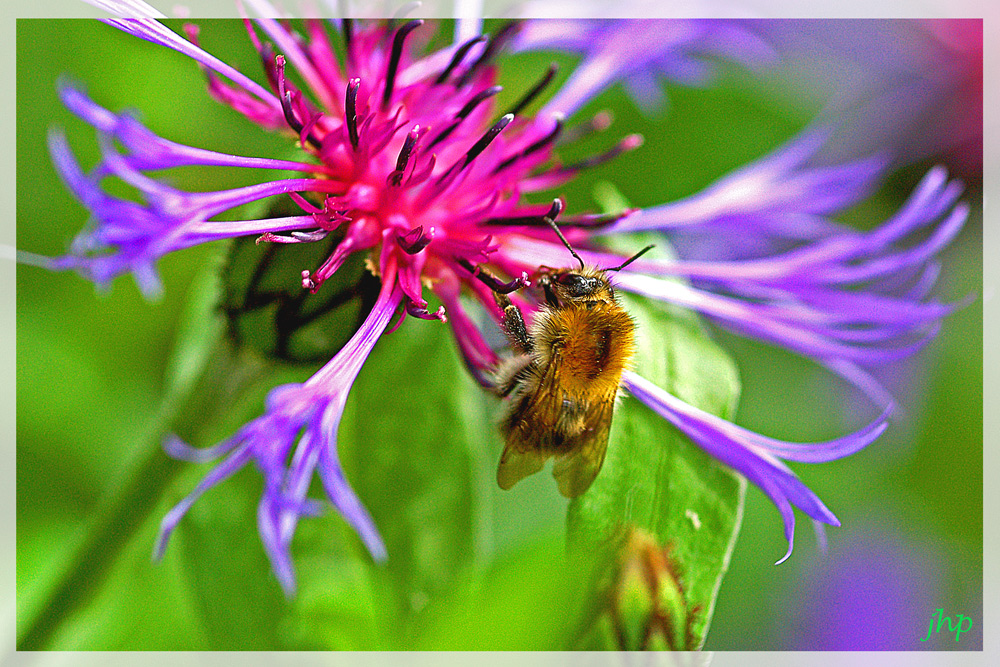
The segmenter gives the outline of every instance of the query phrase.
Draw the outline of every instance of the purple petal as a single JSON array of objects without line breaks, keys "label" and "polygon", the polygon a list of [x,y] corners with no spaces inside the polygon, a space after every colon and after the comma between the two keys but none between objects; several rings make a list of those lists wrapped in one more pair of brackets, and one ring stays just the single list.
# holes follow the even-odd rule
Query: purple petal
[{"label": "purple petal", "polygon": [[313,472],[317,469],[329,500],[357,532],[375,559],[382,560],[386,557],[385,547],[371,518],[347,482],[340,467],[336,452],[337,432],[348,393],[362,365],[402,300],[403,295],[390,271],[375,306],[357,332],[333,359],[305,383],[278,386],[269,393],[266,403],[266,413],[241,428],[232,438],[206,450],[194,450],[172,436],[165,444],[168,452],[189,460],[203,460],[230,452],[229,457],[211,471],[188,496],[164,517],[154,553],[155,558],[161,558],[170,535],[182,517],[204,491],[227,478],[252,459],[264,477],[265,487],[258,509],[258,525],[263,545],[278,579],[287,595],[293,595],[295,587],[290,544],[299,516],[316,514],[316,505],[305,497]]},{"label": "purple petal", "polygon": [[215,468],[197,485],[193,491],[167,513],[161,521],[159,533],[154,548],[153,557],[155,561],[161,559],[164,553],[169,539],[175,527],[198,498],[207,490],[226,479],[239,470],[252,458],[252,450],[249,442],[235,451],[224,461]]},{"label": "purple petal", "polygon": [[745,476],[764,491],[777,506],[782,516],[786,538],[789,542],[789,549],[779,563],[786,559],[792,551],[794,532],[793,504],[815,520],[832,525],[839,525],[839,521],[825,506],[784,464],[778,457],[809,463],[827,462],[853,454],[874,441],[887,427],[888,410],[872,423],[856,432],[835,440],[813,443],[795,443],[781,441],[752,432],[687,404],[632,372],[624,374],[624,385],[631,394],[670,422],[712,456]]},{"label": "purple petal", "polygon": [[616,81],[626,81],[632,91],[642,91],[638,101],[647,109],[656,108],[659,95],[653,93],[654,74],[684,85],[705,85],[711,81],[716,71],[714,60],[729,60],[750,67],[772,65],[776,59],[774,51],[745,24],[727,20],[680,20],[528,21],[513,42],[515,50],[550,48],[583,52],[583,60],[553,99],[546,105],[543,113],[558,112],[570,115]]},{"label": "purple petal", "polygon": [[115,137],[130,153],[124,158],[133,170],[154,170],[193,165],[237,167],[300,171],[322,172],[324,167],[313,164],[275,159],[246,157],[219,153],[172,142],[158,136],[146,128],[133,116],[126,114],[115,114],[94,103],[80,87],[67,79],[61,79],[58,85],[60,99],[70,111],[103,133]]},{"label": "purple petal", "polygon": [[625,232],[656,229],[669,230],[691,226],[700,227],[722,223],[754,229],[766,224],[768,219],[764,214],[777,215],[799,214],[820,215],[838,211],[860,200],[872,187],[887,165],[887,160],[879,155],[841,165],[822,167],[806,167],[805,163],[817,153],[829,136],[829,131],[809,129],[768,155],[725,176],[701,192],[675,202],[644,210],[606,229],[602,233]]},{"label": "purple petal", "polygon": [[167,18],[166,16],[142,0],[84,0],[85,2],[114,15],[121,18],[143,18],[156,19]]}]

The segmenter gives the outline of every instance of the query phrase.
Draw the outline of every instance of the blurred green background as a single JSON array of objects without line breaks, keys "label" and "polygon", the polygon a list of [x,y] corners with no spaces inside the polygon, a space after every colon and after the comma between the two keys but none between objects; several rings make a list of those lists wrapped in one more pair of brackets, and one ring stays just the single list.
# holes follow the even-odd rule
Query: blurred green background
[{"label": "blurred green background", "polygon": [[[500,443],[489,429],[490,404],[449,359],[430,358],[411,374],[448,388],[463,382],[469,393],[454,409],[473,415],[466,433],[443,433],[466,451],[478,512],[417,513],[411,520],[429,527],[413,558],[431,561],[450,550],[474,551],[469,572],[459,581],[433,581],[400,610],[378,608],[388,575],[360,565],[357,541],[335,515],[303,521],[294,545],[302,590],[294,602],[284,600],[258,543],[255,508],[260,476],[249,470],[207,494],[186,519],[161,564],[149,559],[159,518],[197,483],[207,467],[169,462],[153,436],[168,427],[183,430],[207,415],[186,405],[165,425],[162,403],[168,366],[189,296],[207,282],[205,267],[220,251],[204,246],[165,257],[159,264],[165,287],[163,299],[149,304],[126,276],[103,295],[75,274],[55,274],[22,264],[17,271],[17,635],[36,625],[111,497],[139,471],[151,471],[168,481],[136,511],[134,535],[106,534],[120,546],[105,575],[95,571],[93,589],[80,589],[73,612],[58,622],[45,647],[63,649],[554,648],[566,587],[561,578],[565,505],[547,475],[535,475],[509,494],[494,488],[493,471]],[[794,556],[780,567],[772,564],[785,550],[778,512],[756,487],[747,492],[742,530],[718,599],[707,650],[861,647],[915,649],[970,649],[982,643],[982,301],[978,300],[946,320],[941,334],[909,369],[900,397],[906,415],[870,448],[843,461],[793,468],[842,520],[842,528],[828,530],[829,554],[823,558],[801,513]],[[244,155],[287,156],[288,140],[268,134],[208,97],[199,68],[182,56],[93,21],[19,20],[17,26],[17,248],[45,255],[61,255],[88,215],[57,179],[45,146],[48,128],[61,126],[85,168],[97,159],[93,131],[59,104],[54,83],[63,74],[83,83],[95,101],[115,111],[134,107],[151,130],[180,143]],[[592,208],[594,184],[610,180],[633,205],[648,206],[693,193],[732,169],[767,152],[808,124],[814,109],[788,107],[788,93],[734,69],[704,91],[667,86],[671,106],[660,117],[643,117],[617,87],[587,107],[584,113],[610,107],[616,119],[609,136],[561,154],[571,161],[633,131],[645,135],[645,146],[561,188],[573,211]],[[803,441],[829,438],[873,416],[852,413],[852,393],[810,365],[787,354],[720,334],[739,365],[744,386],[737,422],[772,436]],[[238,402],[217,401],[194,445],[209,445],[260,413],[263,396],[276,382],[307,378],[315,366],[251,369]],[[966,197],[975,211],[958,240],[945,252],[938,294],[951,301],[982,289],[981,191],[974,183]],[[429,385],[426,394],[396,407],[412,421],[366,431],[357,394],[383,380],[362,373],[343,423],[365,447],[397,447],[409,428],[435,429],[425,405],[444,390]],[[260,81],[258,61],[239,22],[202,21],[202,46]],[[862,226],[894,212],[928,165],[922,163],[893,175],[879,193],[844,217]],[[403,336],[380,342],[372,361],[441,342],[437,356],[451,355],[447,336],[410,322]],[[942,637],[921,643],[933,610],[971,616],[974,628],[958,643]],[[246,184],[238,172],[182,170],[171,176],[181,189],[220,189]],[[505,59],[501,78],[517,94],[552,58],[536,53]],[[379,484],[369,479],[357,488],[367,502],[379,505]],[[414,618],[401,633],[393,619]],[[348,445],[344,465],[353,480]]]}]

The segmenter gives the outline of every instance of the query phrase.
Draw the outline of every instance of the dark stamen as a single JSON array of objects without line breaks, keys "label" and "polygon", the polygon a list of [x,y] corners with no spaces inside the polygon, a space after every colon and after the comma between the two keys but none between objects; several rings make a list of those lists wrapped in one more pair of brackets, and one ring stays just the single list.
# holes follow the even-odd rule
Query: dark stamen
[{"label": "dark stamen", "polygon": [[508,294],[530,285],[530,282],[526,273],[522,273],[521,277],[506,283],[502,281],[482,266],[475,266],[470,262],[463,258],[456,258],[457,263],[468,271],[474,277],[482,282],[493,291],[502,294]]},{"label": "dark stamen", "polygon": [[401,249],[408,254],[414,255],[426,248],[433,239],[433,234],[424,234],[422,225],[421,225],[404,234],[396,233],[396,240]]},{"label": "dark stamen", "polygon": [[495,174],[506,168],[515,162],[551,144],[559,137],[562,132],[564,125],[562,117],[556,117],[556,123],[553,129],[549,134],[530,145],[522,151],[507,158],[497,165],[494,171]]},{"label": "dark stamen", "polygon": [[460,87],[466,84],[474,75],[478,69],[489,62],[493,57],[506,43],[514,34],[519,27],[518,21],[510,21],[499,30],[496,35],[489,39],[487,44],[478,58],[462,75],[456,83],[456,87]]},{"label": "dark stamen", "polygon": [[388,184],[394,186],[399,186],[402,182],[405,170],[408,165],[414,149],[419,138],[422,133],[420,126],[415,126],[408,134],[400,151],[397,158],[395,170],[389,176],[387,180]]},{"label": "dark stamen", "polygon": [[556,199],[551,207],[544,214],[490,218],[478,224],[485,226],[536,226],[543,225],[548,226],[550,220],[559,215],[564,205],[560,199]]},{"label": "dark stamen", "polygon": [[343,18],[341,21],[341,28],[344,44],[347,64],[350,65],[352,61],[353,31],[353,21],[349,18]]},{"label": "dark stamen", "polygon": [[[292,105],[292,92],[285,89],[285,59],[283,55],[275,55],[276,87],[286,122],[303,140],[303,132],[305,125],[297,118]],[[321,149],[322,143],[311,132],[311,128],[314,123],[310,123],[310,131],[305,134],[304,140],[317,149]]]},{"label": "dark stamen", "polygon": [[402,52],[403,45],[406,38],[412,31],[423,24],[423,20],[419,19],[415,19],[406,23],[397,30],[394,37],[386,75],[385,86],[382,101],[382,106],[383,110],[387,109],[391,100],[396,76]]},{"label": "dark stamen", "polygon": [[361,81],[360,78],[354,78],[349,81],[346,94],[345,111],[345,118],[348,130],[349,137],[352,147],[357,150],[359,143],[359,139],[356,109],[356,105],[358,93]]},{"label": "dark stamen", "polygon": [[507,114],[499,119],[473,146],[466,155],[462,166],[463,168],[469,164],[485,150],[499,134],[515,117],[511,114]]},{"label": "dark stamen", "polygon": [[443,84],[451,74],[454,69],[458,66],[468,53],[473,46],[487,40],[485,36],[480,35],[467,41],[460,46],[456,51],[448,65],[441,73],[435,81],[435,84]]},{"label": "dark stamen", "polygon": [[481,103],[487,99],[501,92],[503,88],[499,84],[481,91],[472,98],[463,107],[456,115],[457,118],[464,119]]},{"label": "dark stamen", "polygon": [[568,217],[564,217],[560,222],[561,227],[599,228],[616,222],[632,214],[638,210],[629,208],[616,213],[602,214],[584,214]]},{"label": "dark stamen", "polygon": [[522,152],[522,156],[527,156],[547,146],[553,142],[561,135],[564,125],[564,120],[561,114],[555,115],[555,125],[553,129],[549,134],[530,145]]},{"label": "dark stamen", "polygon": [[283,91],[280,100],[286,123],[297,133],[301,132],[304,126],[297,118],[295,115],[291,105],[291,95],[290,91]]},{"label": "dark stamen", "polygon": [[[281,104],[287,124],[302,138],[303,130],[306,127],[296,117],[292,108],[292,93],[289,91],[285,91],[281,98]],[[320,149],[322,145],[319,139],[310,132],[305,134],[305,140],[316,149]]]},{"label": "dark stamen", "polygon": [[275,64],[275,55],[273,46],[270,42],[266,42],[261,45],[260,54],[262,65],[270,86],[273,91],[277,91],[279,87],[278,82],[278,73]]},{"label": "dark stamen", "polygon": [[[567,228],[598,229],[616,222],[634,213],[637,209],[627,209],[621,212],[610,214],[584,214],[562,219],[559,223],[560,228]],[[549,226],[545,216],[534,216],[527,215],[523,216],[500,217],[492,218],[477,223],[481,226]]]},{"label": "dark stamen", "polygon": [[613,123],[613,115],[610,111],[604,110],[594,115],[591,119],[584,123],[572,127],[567,130],[562,140],[567,144],[573,143],[598,132],[602,132],[608,128]]},{"label": "dark stamen", "polygon": [[513,115],[505,115],[491,127],[483,137],[478,140],[466,154],[464,158],[460,159],[453,164],[436,180],[439,187],[446,187],[452,182],[459,172],[469,165],[475,158],[482,153],[485,149],[508,124],[513,120]]},{"label": "dark stamen", "polygon": [[607,162],[625,152],[639,147],[642,143],[642,136],[637,134],[632,134],[621,140],[616,146],[604,153],[590,157],[573,164],[564,166],[556,171],[560,173],[573,172],[598,166]]},{"label": "dark stamen", "polygon": [[502,86],[494,86],[481,91],[468,101],[456,115],[457,121],[446,128],[431,141],[428,148],[435,146],[449,136],[474,109],[481,103],[490,97],[494,96],[502,90]]},{"label": "dark stamen", "polygon": [[520,114],[524,109],[528,105],[551,83],[558,70],[558,64],[552,63],[545,74],[540,81],[523,96],[508,112],[516,115]]},{"label": "dark stamen", "polygon": [[605,269],[607,271],[619,271],[627,266],[639,258],[644,254],[655,247],[655,245],[648,245],[630,258],[626,260],[621,264],[618,267]]}]

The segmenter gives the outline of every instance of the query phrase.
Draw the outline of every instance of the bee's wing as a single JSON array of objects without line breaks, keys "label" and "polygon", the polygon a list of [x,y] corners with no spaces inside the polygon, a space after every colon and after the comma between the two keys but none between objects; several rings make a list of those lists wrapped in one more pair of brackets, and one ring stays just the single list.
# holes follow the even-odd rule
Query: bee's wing
[{"label": "bee's wing", "polygon": [[614,408],[614,393],[611,396],[590,405],[583,421],[589,426],[576,438],[576,446],[564,455],[556,459],[553,471],[560,493],[567,498],[573,498],[580,495],[588,489],[602,467],[607,449],[610,429]]},{"label": "bee's wing", "polygon": [[497,475],[498,485],[505,490],[509,489],[522,479],[539,471],[551,454],[543,444],[549,433],[556,428],[561,402],[558,375],[561,361],[558,353],[554,353],[544,369],[533,368],[538,381],[533,390],[518,399],[502,427],[506,444],[498,466]]},{"label": "bee's wing", "polygon": [[525,450],[517,447],[508,442],[505,448],[497,470],[497,481],[500,488],[504,490],[510,489],[520,480],[541,470],[548,456],[536,449]]}]

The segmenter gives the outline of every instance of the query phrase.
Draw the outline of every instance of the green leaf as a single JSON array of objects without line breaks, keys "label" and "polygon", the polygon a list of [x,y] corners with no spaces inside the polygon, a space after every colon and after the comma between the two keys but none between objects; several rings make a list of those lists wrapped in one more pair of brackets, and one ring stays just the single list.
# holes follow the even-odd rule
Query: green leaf
[{"label": "green leaf", "polygon": [[456,586],[452,594],[429,605],[421,631],[407,648],[413,650],[477,650],[510,651],[549,650],[565,645],[573,630],[575,620],[567,611],[574,602],[579,582],[576,570],[567,566],[563,535],[555,533],[529,542],[493,560],[481,574]]},{"label": "green leaf", "polygon": [[[278,647],[278,621],[287,613],[288,605],[273,574],[256,529],[256,503],[261,493],[261,483],[255,470],[247,470],[213,489],[191,509],[174,535],[163,564],[173,575],[174,588],[188,590],[211,650],[273,650]],[[184,476],[184,492],[189,491],[206,470],[202,467]]]},{"label": "green leaf", "polygon": [[482,392],[459,363],[447,325],[410,319],[395,333],[382,336],[352,389],[340,428],[339,447],[346,476],[371,513],[385,541],[389,557],[386,565],[377,566],[386,582],[386,592],[378,603],[397,618],[385,621],[397,626],[386,640],[404,649],[407,635],[419,621],[423,607],[446,592],[485,557],[483,538],[490,476],[485,445],[493,437],[483,432],[483,425],[491,422],[485,411]]},{"label": "green leaf", "polygon": [[[660,613],[686,629],[670,648],[698,649],[704,642],[714,603],[739,528],[745,483],[634,398],[625,396],[615,412],[605,466],[589,491],[571,503],[568,514],[568,540],[577,551],[596,550],[615,566],[628,556],[629,540],[636,535],[651,535],[670,571],[661,574],[682,591],[684,605],[660,605]],[[633,370],[688,403],[731,420],[739,394],[738,371],[729,357],[711,340],[698,317],[692,312],[624,294],[622,300],[636,322],[638,348]],[[610,645],[596,630],[582,641],[586,648],[652,648],[649,644],[618,646],[620,639]],[[603,598],[596,594],[589,604],[595,630],[601,615],[611,612],[601,607]],[[601,590],[621,585],[605,576],[594,584]],[[641,247],[648,239],[632,239],[630,246]],[[657,252],[662,252],[664,239],[656,238]],[[686,618],[675,618],[679,608]]]},{"label": "green leaf", "polygon": [[299,589],[295,599],[289,602],[289,613],[281,620],[280,635],[282,646],[299,650],[385,650],[396,648],[398,616],[394,607],[394,592],[382,566],[375,565],[346,522],[333,511],[320,518],[301,522],[293,541],[293,549]]},{"label": "green leaf", "polygon": [[164,392],[167,397],[187,395],[191,391],[201,375],[221,337],[223,325],[218,309],[222,296],[222,281],[220,275],[229,244],[225,242],[216,245],[194,282],[182,310],[173,347],[170,353],[165,371]]}]

